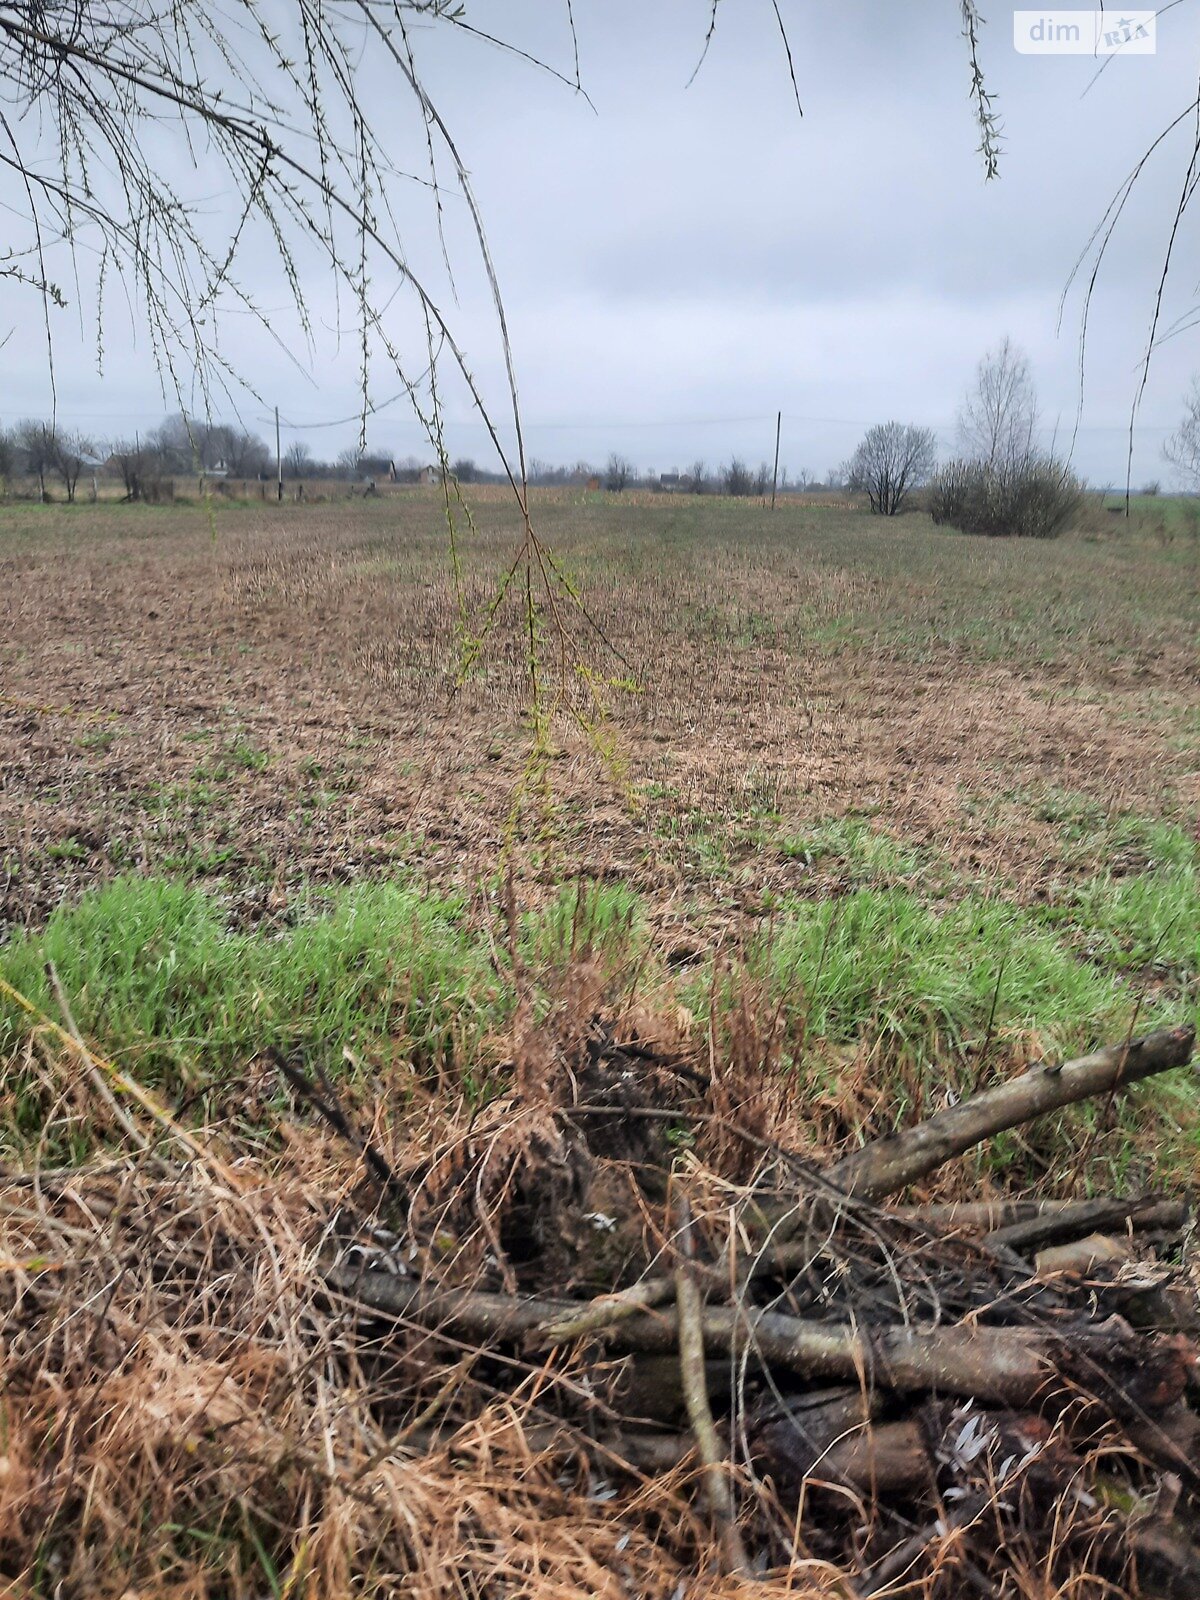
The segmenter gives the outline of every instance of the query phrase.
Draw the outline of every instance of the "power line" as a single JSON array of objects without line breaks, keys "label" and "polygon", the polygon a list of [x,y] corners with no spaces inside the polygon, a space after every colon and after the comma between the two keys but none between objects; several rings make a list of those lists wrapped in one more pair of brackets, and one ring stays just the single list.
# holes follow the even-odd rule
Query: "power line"
[{"label": "power line", "polygon": [[[727,416],[652,418],[523,419],[526,429],[542,431],[645,431],[677,428],[728,427],[770,424],[776,420],[776,412]],[[70,411],[58,408],[56,414],[60,421],[126,421],[145,422],[150,408],[134,411]],[[782,423],[818,426],[869,427],[878,419],[827,416],[783,411]],[[326,419],[298,421],[281,414],[281,425],[294,432],[326,429],[360,423],[363,414],[360,409],[348,415]],[[1128,432],[1128,422],[1080,424],[1079,434],[1111,434],[1124,438]],[[454,429],[487,428],[478,416],[443,418],[443,426]],[[1178,424],[1138,423],[1136,431],[1139,435],[1171,433]],[[375,417],[408,395],[402,391],[368,408],[367,418]],[[0,421],[20,420],[31,414],[28,408],[18,411],[0,411]],[[956,425],[952,422],[925,423],[939,433],[950,433]],[[274,414],[252,419],[263,426],[274,426]],[[421,427],[417,418],[402,418],[404,425]],[[1045,425],[1039,431],[1050,435],[1057,430]]]},{"label": "power line", "polygon": [[[635,431],[674,428],[723,427],[769,424],[775,421],[777,412],[759,414],[717,417],[630,418],[626,419],[600,418],[565,420],[522,419],[526,430],[553,431]],[[783,411],[782,422],[815,426],[870,427],[879,419],[824,416]],[[362,412],[326,421],[295,422],[283,417],[284,426],[296,431],[346,425],[360,421]],[[1080,424],[1079,433],[1110,433],[1124,437],[1128,431],[1128,421],[1108,424],[1100,423]],[[443,426],[448,429],[486,429],[487,425],[477,416],[442,418]],[[1176,424],[1139,424],[1137,430],[1139,434],[1172,432]],[[923,424],[940,433],[953,432],[957,424],[951,421]],[[368,411],[369,418],[402,396],[395,396]],[[1044,424],[1038,431],[1052,435],[1057,429]],[[405,418],[405,424],[420,427],[418,418]],[[259,419],[265,425],[273,422],[273,417]],[[498,424],[502,432],[506,424]]]}]

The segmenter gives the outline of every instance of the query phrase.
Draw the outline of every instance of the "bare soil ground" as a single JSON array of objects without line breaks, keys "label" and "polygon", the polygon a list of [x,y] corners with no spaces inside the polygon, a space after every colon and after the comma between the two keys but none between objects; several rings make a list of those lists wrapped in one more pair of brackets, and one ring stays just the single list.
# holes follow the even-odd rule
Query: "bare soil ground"
[{"label": "bare soil ground", "polygon": [[[630,881],[675,925],[761,909],[770,892],[838,888],[840,863],[805,843],[827,820],[855,815],[946,869],[948,880],[998,880],[1008,895],[1036,897],[1054,877],[1090,869],[1086,820],[1125,812],[1188,823],[1200,802],[1200,716],[1196,697],[1200,550],[1164,525],[1108,523],[1050,545],[995,544],[942,532],[918,514],[886,524],[854,512],[787,502],[772,514],[755,503],[543,494],[537,524],[581,583],[593,615],[624,661],[592,652],[593,664],[638,686],[610,693],[621,766],[615,769],[569,721],[556,726],[549,809],[512,818],[529,747],[525,658],[516,607],[505,610],[478,673],[459,686],[459,614],[438,495],[418,489],[374,502],[322,506],[18,507],[0,510],[0,577],[8,623],[0,647],[0,918],[9,925],[35,924],[86,885],[131,870],[181,873],[221,884],[240,918],[285,917],[306,886],[416,866],[441,882],[474,886],[510,850],[545,876],[577,870]],[[478,617],[512,556],[517,520],[502,498],[481,490],[463,550],[470,610]],[[551,675],[558,646],[544,617]]]}]

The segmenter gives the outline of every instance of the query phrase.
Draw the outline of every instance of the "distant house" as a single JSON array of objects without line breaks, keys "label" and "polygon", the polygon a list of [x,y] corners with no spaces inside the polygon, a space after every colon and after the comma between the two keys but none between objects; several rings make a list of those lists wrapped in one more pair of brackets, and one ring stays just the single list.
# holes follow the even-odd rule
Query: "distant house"
[{"label": "distant house", "polygon": [[658,484],[660,491],[673,493],[679,491],[683,481],[681,476],[677,471],[659,474]]},{"label": "distant house", "polygon": [[432,465],[397,468],[393,461],[389,465],[388,478],[396,484],[433,486],[440,483],[442,475],[439,467]]}]

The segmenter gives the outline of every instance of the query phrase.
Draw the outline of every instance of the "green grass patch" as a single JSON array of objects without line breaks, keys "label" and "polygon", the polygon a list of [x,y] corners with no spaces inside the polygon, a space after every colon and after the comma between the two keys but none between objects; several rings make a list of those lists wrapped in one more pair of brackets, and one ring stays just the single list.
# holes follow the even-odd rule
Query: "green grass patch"
[{"label": "green grass patch", "polygon": [[783,840],[779,848],[785,857],[824,867],[834,862],[848,873],[864,879],[891,879],[916,873],[921,865],[918,854],[861,818],[846,816],[825,821]]},{"label": "green grass patch", "polygon": [[1092,958],[1119,970],[1133,971],[1149,980],[1167,981],[1194,1013],[1200,1012],[1200,862],[1195,844],[1178,830],[1164,829],[1161,833],[1162,852],[1150,869],[1126,877],[1109,873],[1096,876],[1073,890],[1056,913],[1074,926]]},{"label": "green grass patch", "polygon": [[[904,889],[860,889],[842,899],[792,907],[786,919],[775,922],[751,952],[751,967],[779,1006],[788,1065],[810,1077],[815,1094],[828,1104],[839,1099],[840,1047],[869,1051],[875,1090],[883,1089],[881,1121],[868,1130],[876,1134],[930,1114],[957,1097],[974,1092],[997,1062],[1035,1037],[1049,1058],[1061,1058],[1122,1038],[1135,1023],[1139,1030],[1180,1020],[1180,1008],[1169,995],[1141,1000],[1117,972],[1081,960],[1055,932],[1018,907],[972,895],[938,912]],[[1038,1123],[1021,1135],[992,1141],[975,1159],[981,1165],[1023,1182],[1078,1181],[1085,1176],[1135,1188],[1157,1181],[1192,1180],[1200,1141],[1194,1084],[1177,1076],[1132,1090],[1109,1107],[1085,1104]]]},{"label": "green grass patch", "polygon": [[[86,1036],[146,1084],[177,1100],[236,1085],[249,1061],[266,1045],[307,1048],[337,1073],[347,1045],[371,1075],[400,1060],[478,1096],[487,1093],[515,998],[501,917],[491,928],[471,919],[465,900],[396,880],[314,895],[300,922],[281,931],[230,928],[218,899],[194,885],[130,878],[91,892],[51,917],[43,932],[17,936],[0,953],[0,974],[48,1016],[58,1017],[44,964],[54,962]],[[829,1106],[846,1049],[866,1053],[884,1117],[898,1124],[975,1087],[983,1039],[995,1040],[994,1062],[1035,1035],[1049,1052],[1066,1054],[1121,1037],[1136,1015],[1139,1028],[1179,1017],[1177,997],[1168,993],[1141,1003],[1117,966],[1080,959],[1067,937],[1032,911],[973,895],[936,910],[909,888],[893,883],[819,901],[790,900],[760,931],[747,952],[748,967],[779,1011],[786,1069],[810,1075],[815,1097]],[[548,996],[572,957],[591,952],[615,994],[667,983],[657,963],[643,904],[627,885],[571,884],[517,925],[520,964]],[[1089,885],[1076,910],[1117,946],[1126,967],[1151,948],[1199,966],[1200,893],[1194,864],[1177,861],[1146,877]],[[1106,1169],[1175,1170],[1195,1159],[1195,1103],[1191,1087],[1151,1086],[1120,1102],[1117,1127],[1104,1135]],[[20,1150],[37,1138],[52,1108],[41,1067],[22,1049],[32,1022],[15,1003],[0,1000],[0,1050],[10,1063],[0,1108],[0,1148]],[[1098,1113],[1085,1108],[1058,1119],[1055,1151],[1066,1161]],[[713,991],[708,962],[690,972],[681,998],[703,1014]],[[868,829],[841,842],[881,853],[890,869],[908,858]],[[65,1138],[71,1154],[85,1154],[89,1130],[80,1123]],[[718,983],[718,1008],[737,997]],[[1021,1159],[996,1145],[989,1160]]]},{"label": "green grass patch", "polygon": [[[0,970],[9,983],[53,1018],[57,1016],[44,966],[54,962],[84,1032],[104,1051],[135,1054],[142,1081],[171,1084],[180,1077],[240,1069],[248,1056],[265,1045],[351,1047],[375,1059],[402,1054],[424,1065],[443,1065],[451,1058],[465,1068],[477,1056],[482,1035],[505,1016],[510,998],[490,963],[486,943],[469,931],[461,901],[393,883],[356,887],[331,896],[297,926],[279,933],[230,931],[217,900],[196,886],[128,878],[83,896],[76,906],[55,913],[41,934],[17,937],[0,955]],[[0,1046],[13,1051],[28,1026],[20,1011],[8,1002],[0,1011]]]},{"label": "green grass patch", "polygon": [[937,912],[907,890],[862,888],[840,899],[790,907],[755,947],[751,965],[783,1000],[784,1014],[803,1024],[806,1036],[840,1044],[867,1037],[893,1054],[945,1057],[982,1038],[991,1018],[993,1029],[1008,1033],[1035,1031],[1063,1050],[1095,1040],[1098,1031],[1119,1031],[1130,1015],[1130,996],[1120,980],[1078,961],[1061,941],[1016,907],[972,896]]}]

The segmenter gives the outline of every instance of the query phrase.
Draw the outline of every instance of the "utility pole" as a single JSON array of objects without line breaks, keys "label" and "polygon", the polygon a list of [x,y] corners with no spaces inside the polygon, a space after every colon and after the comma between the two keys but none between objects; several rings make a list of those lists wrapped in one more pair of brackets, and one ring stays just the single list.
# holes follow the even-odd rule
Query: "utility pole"
[{"label": "utility pole", "polygon": [[780,410],[777,414],[777,421],[771,501],[771,509],[775,509],[779,466],[781,423],[782,414]]},{"label": "utility pole", "polygon": [[277,464],[277,500],[281,503],[283,499],[283,482],[279,411],[278,406],[275,406],[275,421]]}]

